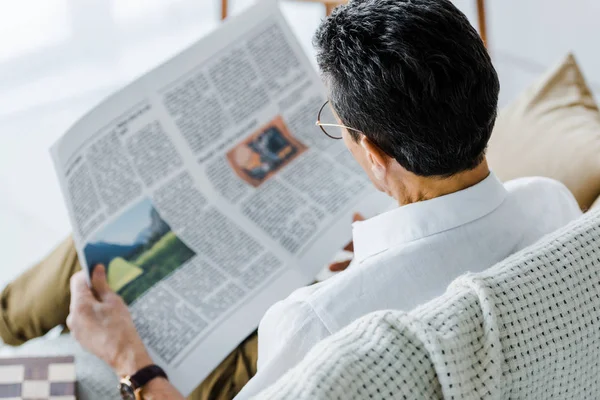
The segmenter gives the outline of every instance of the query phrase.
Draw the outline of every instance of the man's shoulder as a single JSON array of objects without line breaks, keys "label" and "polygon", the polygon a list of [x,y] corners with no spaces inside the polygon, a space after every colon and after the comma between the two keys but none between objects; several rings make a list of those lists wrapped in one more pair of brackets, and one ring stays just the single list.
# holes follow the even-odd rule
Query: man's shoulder
[{"label": "man's shoulder", "polygon": [[577,201],[569,189],[561,182],[552,178],[533,176],[514,179],[503,183],[510,195],[517,197],[529,198],[538,202],[557,202],[563,205],[571,207],[577,207]]},{"label": "man's shoulder", "polygon": [[568,188],[562,183],[554,179],[543,177],[528,177],[511,180],[504,184],[514,205],[520,209],[526,212],[529,217],[536,217],[543,220],[547,224],[551,223],[550,228],[555,229],[562,226],[581,215],[581,211],[576,199]]},{"label": "man's shoulder", "polygon": [[504,183],[504,186],[509,193],[530,192],[535,193],[539,193],[539,190],[549,194],[554,194],[558,196],[568,196],[574,200],[574,198],[569,189],[561,182],[554,179],[543,176],[527,176],[527,177],[512,179]]},{"label": "man's shoulder", "polygon": [[542,190],[559,194],[570,193],[569,189],[564,184],[557,180],[551,178],[539,176],[532,176],[528,177],[523,177],[510,180],[504,183],[505,188],[510,192],[514,192],[536,190]]}]

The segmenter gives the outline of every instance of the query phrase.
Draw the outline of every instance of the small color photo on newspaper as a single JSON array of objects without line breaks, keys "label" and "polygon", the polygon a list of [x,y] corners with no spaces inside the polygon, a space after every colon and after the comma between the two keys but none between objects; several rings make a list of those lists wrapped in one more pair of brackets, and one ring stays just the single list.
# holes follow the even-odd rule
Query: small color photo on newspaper
[{"label": "small color photo on newspaper", "polygon": [[258,187],[283,167],[305,151],[307,147],[294,137],[290,133],[282,118],[278,116],[269,123],[249,136],[227,153],[227,158],[235,173],[242,179],[254,187]]},{"label": "small color photo on newspaper", "polygon": [[91,276],[94,266],[101,264],[105,266],[110,287],[122,297],[126,303],[130,304],[151,287],[180,267],[195,255],[194,251],[181,241],[162,218],[149,198],[145,198],[120,215],[94,235],[84,249],[85,260]]}]

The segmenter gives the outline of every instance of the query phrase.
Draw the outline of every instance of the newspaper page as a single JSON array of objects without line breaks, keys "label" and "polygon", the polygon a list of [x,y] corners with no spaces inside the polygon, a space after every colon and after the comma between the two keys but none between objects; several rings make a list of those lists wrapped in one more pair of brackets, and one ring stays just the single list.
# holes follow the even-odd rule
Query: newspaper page
[{"label": "newspaper page", "polygon": [[156,363],[164,367],[174,385],[187,396],[233,348],[255,329],[267,308],[301,286],[311,283],[321,268],[351,237],[351,214],[358,211],[371,215],[388,205],[386,198],[375,193],[341,141],[327,138],[315,124],[317,112],[326,99],[321,81],[300,47],[274,1],[263,1],[224,24],[220,29],[103,102],[83,118],[54,145],[52,153],[73,226],[75,242],[82,265],[89,273],[95,265],[105,264],[110,285],[128,303],[136,326]]}]

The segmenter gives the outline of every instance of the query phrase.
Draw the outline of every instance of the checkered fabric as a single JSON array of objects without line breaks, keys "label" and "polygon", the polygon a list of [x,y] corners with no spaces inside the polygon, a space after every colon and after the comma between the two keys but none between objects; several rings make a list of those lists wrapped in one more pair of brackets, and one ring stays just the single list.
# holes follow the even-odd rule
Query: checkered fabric
[{"label": "checkered fabric", "polygon": [[579,219],[566,227],[482,273],[464,275],[454,281],[445,294],[408,313],[399,311],[380,311],[367,315],[317,345],[304,360],[256,398],[263,399],[419,399],[573,399],[600,398],[600,212],[594,212]]},{"label": "checkered fabric", "polygon": [[32,358],[0,358],[0,399],[21,400],[75,400],[75,366],[73,357],[56,357]]}]

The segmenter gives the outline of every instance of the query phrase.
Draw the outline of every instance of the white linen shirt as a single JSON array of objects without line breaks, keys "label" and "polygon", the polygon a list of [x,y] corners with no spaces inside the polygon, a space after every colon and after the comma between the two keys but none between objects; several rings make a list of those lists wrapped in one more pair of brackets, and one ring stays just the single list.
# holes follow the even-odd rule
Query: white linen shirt
[{"label": "white linen shirt", "polygon": [[567,188],[559,182],[545,178],[522,178],[502,184],[492,172],[487,178],[472,187],[444,196],[396,208],[373,218],[353,225],[355,261],[352,267],[324,282],[296,290],[288,298],[273,305],[263,317],[258,329],[258,373],[246,386],[236,399],[245,399],[267,387],[302,359],[317,342],[341,329],[356,319],[373,311],[387,309],[409,310],[443,293],[450,282],[465,272],[482,271],[581,215],[577,202]]}]

